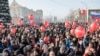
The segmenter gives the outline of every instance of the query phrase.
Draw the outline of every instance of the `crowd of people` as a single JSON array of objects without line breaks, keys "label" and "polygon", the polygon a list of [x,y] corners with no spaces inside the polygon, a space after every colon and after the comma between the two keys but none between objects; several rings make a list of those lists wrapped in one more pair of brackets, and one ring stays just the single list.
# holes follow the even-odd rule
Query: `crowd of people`
[{"label": "crowd of people", "polygon": [[[70,31],[72,28],[73,27],[67,28],[63,25],[65,24],[63,23],[58,23],[54,24],[50,24],[50,26],[45,28],[45,30],[43,31],[40,30],[40,26],[43,24],[38,24],[38,26],[25,25],[19,26],[15,25],[17,26],[11,26],[13,27],[8,26],[2,29],[0,27],[0,52],[2,56],[100,56],[100,29],[98,29],[92,34],[89,33],[87,29],[86,29],[86,33],[83,38],[80,39],[76,37],[77,36],[71,34]],[[87,28],[88,28],[88,24],[86,23],[79,23],[76,25],[80,25],[84,27]],[[11,33],[10,30],[12,28],[16,28],[16,32],[15,33]],[[45,37],[45,41],[44,39]]]}]

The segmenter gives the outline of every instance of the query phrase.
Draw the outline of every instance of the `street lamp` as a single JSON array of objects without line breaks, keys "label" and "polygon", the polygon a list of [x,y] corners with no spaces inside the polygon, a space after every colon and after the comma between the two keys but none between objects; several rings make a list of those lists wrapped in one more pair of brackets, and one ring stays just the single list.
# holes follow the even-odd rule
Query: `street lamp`
[{"label": "street lamp", "polygon": [[86,19],[88,23],[89,18],[88,17],[88,8],[87,4],[82,1],[81,3],[84,5],[85,5],[86,9],[87,15]]}]

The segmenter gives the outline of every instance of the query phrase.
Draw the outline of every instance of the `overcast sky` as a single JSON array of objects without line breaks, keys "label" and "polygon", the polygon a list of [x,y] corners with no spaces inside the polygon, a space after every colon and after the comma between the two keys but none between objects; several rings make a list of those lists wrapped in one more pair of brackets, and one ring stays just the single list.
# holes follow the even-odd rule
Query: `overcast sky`
[{"label": "overcast sky", "polygon": [[[100,0],[16,0],[19,4],[23,6],[34,10],[41,9],[42,9],[44,13],[44,17],[45,16],[51,15],[56,16],[60,18],[64,18],[69,12],[72,8],[74,10],[75,9],[79,9],[79,8],[83,9],[87,7],[88,8],[96,8],[94,9],[99,8],[100,8]],[[12,4],[10,3],[14,0],[9,0],[9,4]]]}]

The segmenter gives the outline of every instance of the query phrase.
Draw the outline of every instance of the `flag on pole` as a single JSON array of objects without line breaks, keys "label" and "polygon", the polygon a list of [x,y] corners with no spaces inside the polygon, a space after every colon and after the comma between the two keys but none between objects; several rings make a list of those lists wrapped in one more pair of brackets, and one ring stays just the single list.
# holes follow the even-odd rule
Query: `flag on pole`
[{"label": "flag on pole", "polygon": [[98,18],[100,18],[100,13],[95,12],[91,12],[90,15],[93,19]]}]

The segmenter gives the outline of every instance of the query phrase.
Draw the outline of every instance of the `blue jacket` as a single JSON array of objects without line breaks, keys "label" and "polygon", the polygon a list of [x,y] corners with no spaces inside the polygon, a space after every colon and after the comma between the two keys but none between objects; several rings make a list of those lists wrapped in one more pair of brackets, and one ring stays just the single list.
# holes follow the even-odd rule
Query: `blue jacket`
[{"label": "blue jacket", "polygon": [[86,38],[88,37],[84,37],[83,40],[83,47],[86,48],[86,43],[87,39]]},{"label": "blue jacket", "polygon": [[70,40],[68,39],[66,39],[66,48],[70,48]]},{"label": "blue jacket", "polygon": [[3,49],[3,46],[1,42],[0,45],[0,49]]}]

